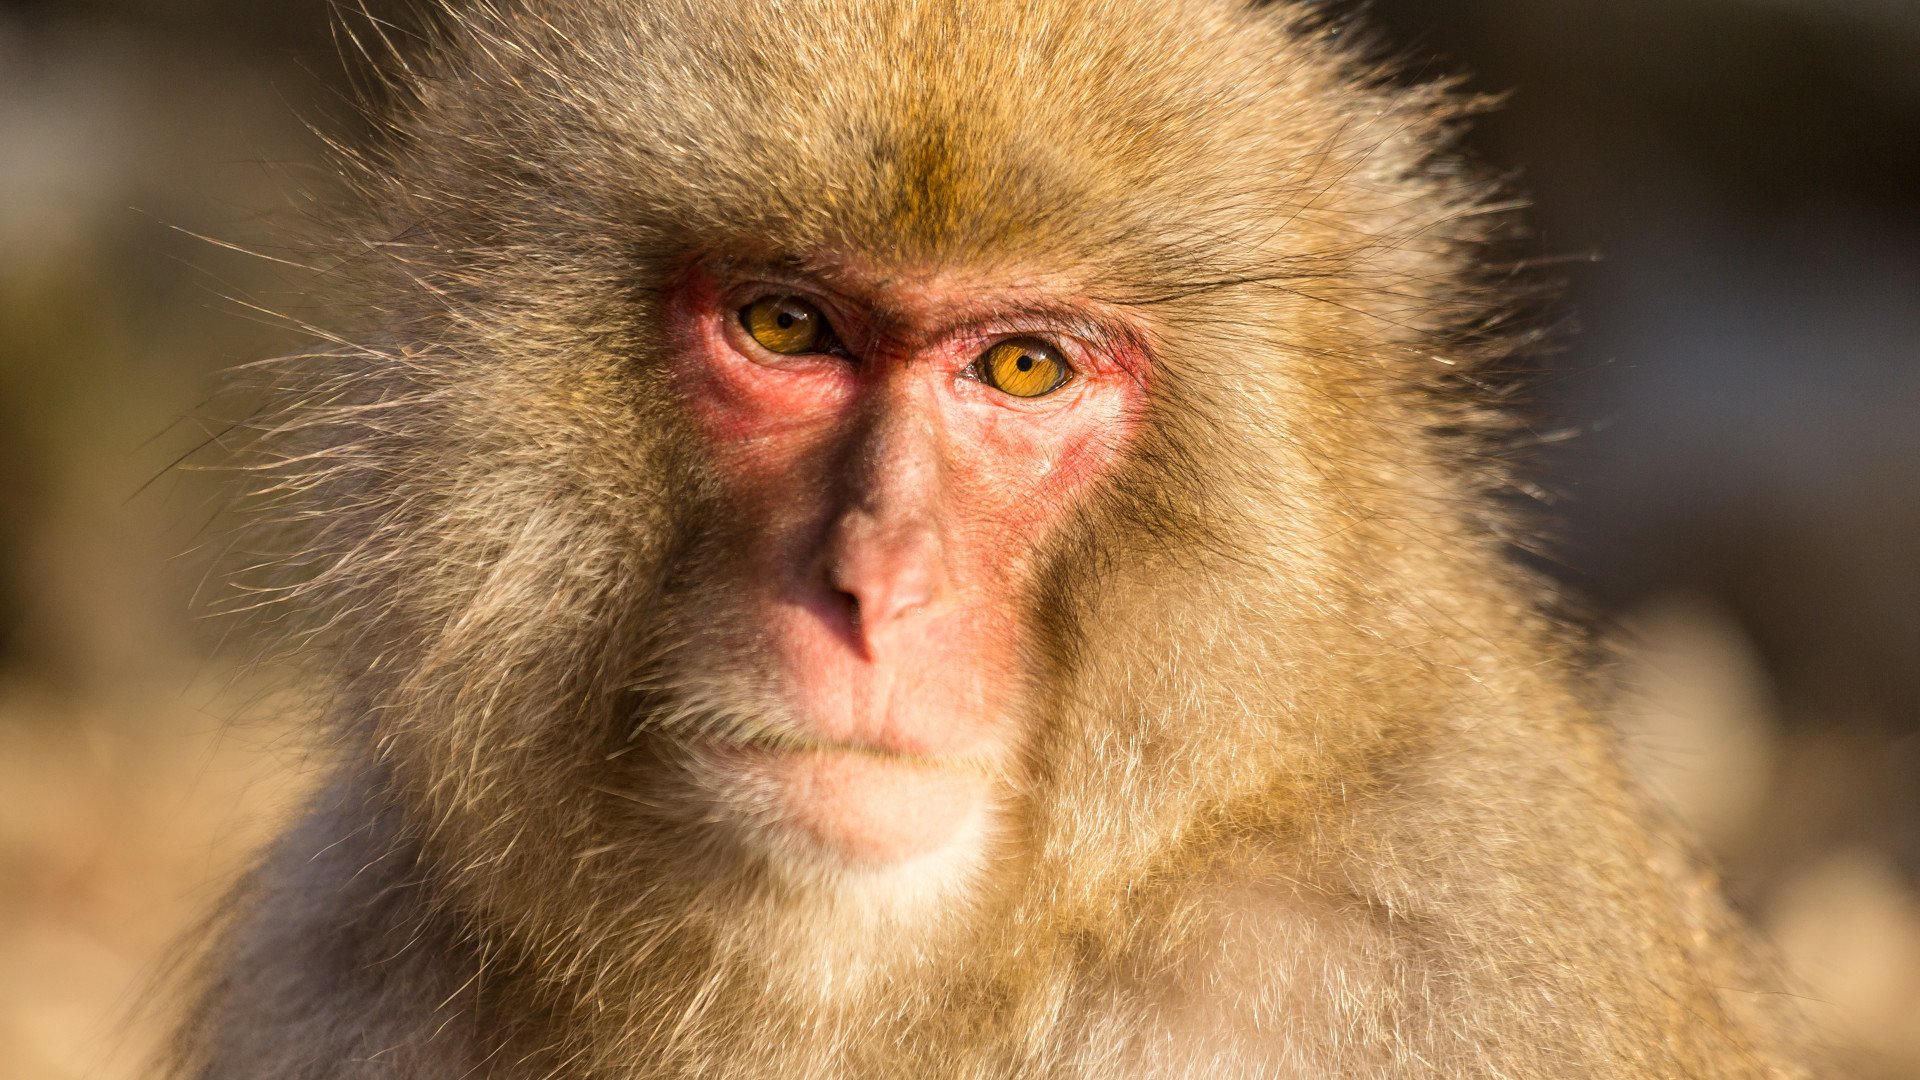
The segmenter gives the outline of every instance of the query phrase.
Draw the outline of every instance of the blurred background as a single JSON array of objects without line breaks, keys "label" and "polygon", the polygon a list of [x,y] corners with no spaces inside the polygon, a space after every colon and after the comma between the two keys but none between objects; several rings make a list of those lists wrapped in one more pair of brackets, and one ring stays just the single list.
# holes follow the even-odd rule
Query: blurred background
[{"label": "blurred background", "polygon": [[[1421,72],[1471,72],[1471,87],[1509,96],[1476,130],[1472,150],[1534,196],[1528,257],[1565,259],[1567,321],[1528,405],[1544,446],[1532,462],[1555,525],[1552,569],[1583,595],[1622,648],[1620,716],[1638,765],[1710,849],[1740,907],[1770,932],[1842,1043],[1848,1069],[1867,1080],[1920,1077],[1920,151],[1920,0],[1374,0],[1370,13]],[[215,371],[292,346],[297,338],[248,306],[298,307],[294,274],[201,237],[272,253],[325,178],[306,119],[353,135],[342,64],[323,0],[0,0],[0,1076],[24,1080],[136,1077],[156,1015],[131,1008],[164,967],[167,944],[203,914],[308,783],[297,686],[255,670],[190,614],[213,552],[216,481],[170,463],[209,434],[204,401]]]}]

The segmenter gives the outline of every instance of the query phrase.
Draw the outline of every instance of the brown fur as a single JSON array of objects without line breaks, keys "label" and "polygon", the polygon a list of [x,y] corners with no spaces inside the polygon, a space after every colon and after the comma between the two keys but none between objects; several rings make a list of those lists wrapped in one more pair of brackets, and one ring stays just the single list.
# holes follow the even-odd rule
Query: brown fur
[{"label": "brown fur", "polygon": [[[339,683],[340,777],[241,891],[174,1069],[194,1078],[490,1077],[1784,1077],[1760,980],[1738,962],[1718,899],[1636,808],[1538,584],[1504,557],[1498,410],[1466,388],[1497,357],[1501,299],[1474,267],[1499,215],[1444,151],[1463,104],[1442,88],[1392,86],[1300,6],[1209,0],[529,0],[452,16],[440,43],[405,61],[391,138],[356,166],[365,197],[329,289],[373,317],[350,344],[284,363],[262,446],[263,516],[288,525],[278,586]],[[727,523],[664,379],[658,296],[687,257],[735,253],[1060,280],[1144,320],[1156,364],[1145,427],[1120,472],[1054,543],[1033,602],[1027,751],[988,870],[922,897],[848,873],[801,872],[732,850],[677,802],[671,734],[753,708],[752,657],[689,665],[726,590],[708,568]]]}]

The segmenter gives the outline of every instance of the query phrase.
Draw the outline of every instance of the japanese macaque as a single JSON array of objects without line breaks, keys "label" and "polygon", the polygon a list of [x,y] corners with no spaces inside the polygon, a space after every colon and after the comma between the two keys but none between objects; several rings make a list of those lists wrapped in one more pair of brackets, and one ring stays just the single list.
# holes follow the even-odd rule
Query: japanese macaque
[{"label": "japanese macaque", "polygon": [[1390,80],[1307,5],[1215,0],[502,0],[445,13],[427,46],[401,49],[386,138],[349,158],[361,194],[323,288],[362,320],[279,367],[254,466],[284,557],[272,587],[336,683],[337,776],[235,897],[171,1067],[198,1080],[539,1078],[1788,1077],[1777,981],[1748,964],[1713,889],[1631,795],[1546,587],[1508,559],[1502,412],[1475,373],[1508,351],[1504,292],[1479,263],[1505,214],[1447,145],[1468,104],[1446,88]]}]

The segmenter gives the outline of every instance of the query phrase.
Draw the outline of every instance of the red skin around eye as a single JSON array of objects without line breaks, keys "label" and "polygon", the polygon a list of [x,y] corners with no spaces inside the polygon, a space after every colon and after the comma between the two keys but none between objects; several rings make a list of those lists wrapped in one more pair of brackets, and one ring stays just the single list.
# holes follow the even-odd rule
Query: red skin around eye
[{"label": "red skin around eye", "polygon": [[[1102,322],[1105,313],[1034,287],[998,289],[933,275],[875,284],[838,276],[832,286],[721,277],[698,269],[669,292],[667,309],[676,383],[737,517],[737,593],[749,612],[778,681],[791,727],[778,743],[717,747],[729,765],[778,793],[786,821],[824,848],[856,862],[891,864],[941,848],[985,812],[991,767],[1015,742],[1010,719],[1022,678],[1022,611],[1038,549],[1064,516],[1121,455],[1142,402],[1146,358],[1125,324]],[[738,309],[766,295],[801,295],[819,306],[848,355],[776,356],[758,345],[739,323]],[[1030,335],[1056,343],[1075,370],[1071,380],[1050,395],[1022,401],[973,377],[973,364],[995,341]]]}]

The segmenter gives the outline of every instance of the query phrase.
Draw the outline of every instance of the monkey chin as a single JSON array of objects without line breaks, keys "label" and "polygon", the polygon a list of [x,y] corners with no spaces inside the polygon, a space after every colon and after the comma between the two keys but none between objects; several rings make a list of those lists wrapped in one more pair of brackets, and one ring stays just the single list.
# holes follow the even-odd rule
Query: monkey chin
[{"label": "monkey chin", "polygon": [[758,850],[769,868],[786,886],[857,893],[865,901],[898,910],[917,908],[952,894],[975,876],[989,844],[994,815],[994,771],[983,761],[895,753],[856,745],[795,740],[757,741],[714,748],[706,770],[730,816],[747,826],[749,845]]}]

